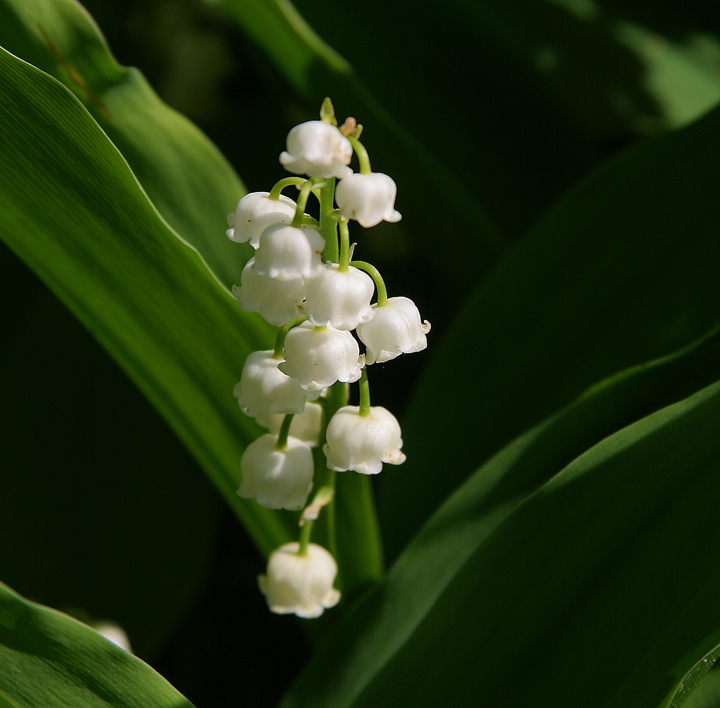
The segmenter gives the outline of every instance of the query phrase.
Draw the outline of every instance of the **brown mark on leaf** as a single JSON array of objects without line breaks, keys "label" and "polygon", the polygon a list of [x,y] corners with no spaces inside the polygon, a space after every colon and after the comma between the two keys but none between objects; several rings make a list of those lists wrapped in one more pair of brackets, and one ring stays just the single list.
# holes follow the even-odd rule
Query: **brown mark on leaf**
[{"label": "brown mark on leaf", "polygon": [[57,47],[41,25],[37,23],[37,28],[43,40],[51,52],[66,70],[71,80],[86,94],[88,98],[99,110],[107,115],[108,111],[106,107],[100,99],[87,84],[83,78],[75,68],[65,57]]}]

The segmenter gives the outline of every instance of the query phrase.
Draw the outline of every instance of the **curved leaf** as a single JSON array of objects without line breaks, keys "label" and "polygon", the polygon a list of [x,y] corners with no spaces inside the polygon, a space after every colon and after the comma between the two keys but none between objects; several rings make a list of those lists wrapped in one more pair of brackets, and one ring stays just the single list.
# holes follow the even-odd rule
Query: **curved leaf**
[{"label": "curved leaf", "polygon": [[209,267],[227,288],[239,281],[243,265],[250,256],[250,247],[231,243],[224,235],[226,213],[232,211],[245,190],[237,175],[217,149],[193,124],[161,101],[138,70],[123,67],[116,62],[98,28],[77,0],[0,0],[0,45],[64,83],[81,101],[126,159],[143,188],[162,216],[180,236],[198,250]]},{"label": "curved leaf", "polygon": [[269,346],[271,329],[258,318],[241,313],[231,297],[212,276],[195,252],[173,236],[146,198],[120,155],[77,100],[61,84],[2,50],[0,54],[0,149],[4,162],[0,180],[0,236],[27,262],[108,350],[165,417],[204,468],[265,553],[291,537],[292,519],[236,497],[240,477],[239,462],[244,445],[257,435],[256,424],[239,412],[231,391],[249,351]]},{"label": "curved leaf", "polygon": [[617,423],[657,402],[657,385],[678,380],[678,373],[704,371],[695,381],[718,374],[718,334],[689,351],[617,377],[593,389],[565,411],[518,439],[479,470],[437,513],[392,568],[385,581],[347,615],[284,702],[283,706],[473,705],[654,708],[720,638],[720,612],[712,601],[720,588],[719,551],[709,544],[720,494],[720,384],[713,385],[690,398],[654,413],[597,444],[533,493],[574,451],[580,431],[588,440],[603,436],[611,419]]},{"label": "curved leaf", "polygon": [[105,708],[109,705],[119,708],[192,708],[192,704],[142,661],[120,649],[89,627],[58,612],[25,600],[0,583],[0,706],[5,701],[9,708],[36,708],[43,705],[51,705],[60,708]]},{"label": "curved leaf", "polygon": [[408,459],[398,473],[385,479],[379,512],[391,560],[441,501],[477,466],[514,437],[562,407],[592,383],[621,370],[677,350],[700,336],[720,321],[720,291],[714,286],[720,251],[720,223],[716,195],[720,187],[720,109],[686,130],[638,145],[604,165],[557,204],[481,284],[442,342],[433,348],[430,361],[402,424]]}]

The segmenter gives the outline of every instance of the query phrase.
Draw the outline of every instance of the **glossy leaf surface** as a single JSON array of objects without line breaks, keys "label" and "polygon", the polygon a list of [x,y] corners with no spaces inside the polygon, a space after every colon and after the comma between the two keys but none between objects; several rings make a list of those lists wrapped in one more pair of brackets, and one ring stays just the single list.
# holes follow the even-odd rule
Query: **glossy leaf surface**
[{"label": "glossy leaf surface", "polygon": [[258,432],[253,422],[241,414],[231,393],[248,352],[269,345],[272,330],[256,317],[241,313],[230,295],[214,279],[194,250],[182,243],[160,219],[120,155],[78,101],[55,80],[3,51],[0,55],[0,148],[5,159],[0,181],[0,234],[12,249],[35,270],[130,375],[184,441],[244,523],[260,548],[267,552],[290,537],[293,520],[240,499],[235,494],[240,479],[239,462],[244,447]]},{"label": "glossy leaf surface", "polygon": [[117,708],[192,708],[192,704],[142,661],[122,650],[87,626],[61,613],[25,600],[0,583],[0,707],[5,708],[36,708],[47,704],[60,708],[99,708],[111,705]]},{"label": "glossy leaf surface", "polygon": [[250,256],[251,248],[230,242],[224,235],[227,215],[246,191],[238,176],[216,148],[192,123],[161,101],[138,70],[121,66],[112,55],[95,23],[77,0],[1,0],[0,5],[0,46],[58,79],[76,95],[120,151],[160,214],[180,236],[198,250],[210,268],[227,288],[239,281],[242,267]]}]

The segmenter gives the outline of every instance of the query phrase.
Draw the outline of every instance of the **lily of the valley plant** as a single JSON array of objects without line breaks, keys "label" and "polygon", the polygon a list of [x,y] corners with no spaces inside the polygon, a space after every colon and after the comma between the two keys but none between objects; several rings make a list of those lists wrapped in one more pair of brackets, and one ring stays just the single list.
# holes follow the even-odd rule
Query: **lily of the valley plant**
[{"label": "lily of the valley plant", "polygon": [[[372,172],[368,155],[359,138],[363,128],[350,118],[339,128],[330,100],[324,100],[320,120],[300,124],[291,130],[279,162],[290,172],[303,176],[283,178],[268,192],[251,193],[242,198],[229,218],[228,238],[239,243],[248,242],[257,251],[245,267],[234,293],[239,305],[248,312],[259,312],[269,323],[280,327],[274,350],[254,352],[247,360],[234,392],[242,411],[270,431],[248,446],[241,460],[242,482],[237,494],[272,509],[304,510],[300,518],[299,542],[282,545],[270,555],[266,574],[258,580],[272,612],[316,618],[339,601],[341,593],[333,587],[338,565],[329,550],[310,542],[313,523],[324,506],[332,503],[336,472],[380,473],[384,463],[399,465],[405,460],[399,423],[385,407],[371,406],[367,366],[426,348],[429,323],[422,321],[415,303],[404,297],[388,298],[386,286],[378,270],[370,263],[352,260],[348,221],[354,220],[367,229],[383,221],[398,222],[402,216],[395,210],[396,184],[388,175]],[[348,405],[348,384],[359,381],[359,405]],[[305,212],[311,194],[319,201],[319,222]],[[299,189],[297,203],[280,193],[291,185]],[[325,456],[321,464],[315,464],[311,447],[321,447]],[[358,158],[359,174],[351,170],[353,153]],[[366,350],[361,354],[358,339]]]}]

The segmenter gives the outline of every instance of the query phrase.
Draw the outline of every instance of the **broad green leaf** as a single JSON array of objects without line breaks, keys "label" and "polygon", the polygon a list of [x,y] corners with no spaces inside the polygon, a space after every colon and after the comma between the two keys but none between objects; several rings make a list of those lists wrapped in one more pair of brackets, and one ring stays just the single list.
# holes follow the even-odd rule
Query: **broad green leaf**
[{"label": "broad green leaf", "polygon": [[239,281],[242,267],[250,256],[250,248],[232,243],[225,236],[225,218],[245,191],[237,175],[217,149],[193,124],[161,101],[139,71],[121,66],[116,62],[93,20],[76,0],[0,0],[0,46],[53,76],[73,91],[126,159],[143,188],[161,215],[180,236],[198,250],[209,267],[227,288]]},{"label": "broad green leaf", "polygon": [[34,708],[51,705],[55,708],[105,708],[110,705],[116,708],[192,708],[192,704],[142,661],[120,649],[89,627],[61,613],[25,600],[0,583],[0,706],[14,708]]},{"label": "broad green leaf", "polygon": [[119,153],[75,97],[51,77],[3,51],[0,55],[0,153],[4,156],[0,182],[0,236],[40,276],[120,364],[180,436],[245,525],[259,547],[264,553],[296,535],[290,515],[270,511],[235,496],[240,478],[239,461],[245,445],[258,434],[257,426],[238,410],[232,391],[248,352],[269,345],[272,331],[259,318],[241,313],[233,299],[212,276],[195,251],[178,240],[158,216]]},{"label": "broad green leaf", "polygon": [[392,706],[477,705],[654,708],[720,639],[720,610],[714,600],[720,588],[720,550],[711,542],[720,495],[720,384],[714,384],[687,399],[660,410],[601,441],[552,477],[579,432],[601,436],[606,417],[628,416],[657,400],[657,385],[674,381],[683,368],[705,371],[695,382],[717,371],[718,335],[680,355],[619,376],[588,392],[577,403],[519,439],[479,470],[439,511],[397,561],[383,583],[346,616],[287,697],[283,706]]},{"label": "broad green leaf", "polygon": [[716,195],[720,186],[720,109],[685,130],[637,145],[604,165],[559,202],[481,284],[441,343],[430,343],[431,360],[410,403],[403,425],[404,449],[409,457],[399,473],[385,478],[380,511],[388,555],[391,560],[441,501],[477,466],[514,437],[568,403],[586,387],[613,373],[680,349],[720,322],[720,291],[715,287],[717,262],[720,258],[720,223]]},{"label": "broad green leaf", "polygon": [[216,543],[220,499],[191,457],[145,399],[79,323],[14,255],[0,242],[0,301],[14,306],[0,311],[0,367],[4,374],[0,422],[3,491],[0,502],[0,577],[25,596],[59,609],[81,609],[91,617],[114,620],[128,632],[135,654],[152,659],[190,606],[204,581]]}]

